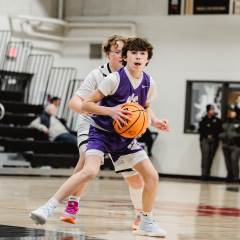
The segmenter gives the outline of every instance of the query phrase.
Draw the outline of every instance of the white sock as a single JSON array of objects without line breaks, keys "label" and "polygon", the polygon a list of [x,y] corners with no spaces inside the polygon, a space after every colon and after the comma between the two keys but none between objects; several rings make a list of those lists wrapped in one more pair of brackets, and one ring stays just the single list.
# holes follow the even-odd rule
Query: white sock
[{"label": "white sock", "polygon": [[60,204],[58,200],[53,197],[50,199],[49,200],[45,205],[49,206],[50,208],[54,209]]},{"label": "white sock", "polygon": [[130,197],[134,207],[136,214],[137,215],[139,215],[142,210],[142,196],[143,188],[132,188],[130,185],[129,187]]}]

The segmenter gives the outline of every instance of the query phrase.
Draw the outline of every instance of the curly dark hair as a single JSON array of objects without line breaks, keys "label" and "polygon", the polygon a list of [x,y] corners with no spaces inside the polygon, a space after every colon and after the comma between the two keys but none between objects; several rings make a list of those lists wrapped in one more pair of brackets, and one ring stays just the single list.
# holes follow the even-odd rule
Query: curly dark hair
[{"label": "curly dark hair", "polygon": [[127,51],[147,51],[148,53],[148,59],[149,61],[152,57],[153,55],[153,46],[145,39],[137,37],[133,38],[128,38],[127,41],[122,50],[122,56],[123,60],[122,61],[124,66],[126,66],[127,62],[123,59],[127,57]]}]

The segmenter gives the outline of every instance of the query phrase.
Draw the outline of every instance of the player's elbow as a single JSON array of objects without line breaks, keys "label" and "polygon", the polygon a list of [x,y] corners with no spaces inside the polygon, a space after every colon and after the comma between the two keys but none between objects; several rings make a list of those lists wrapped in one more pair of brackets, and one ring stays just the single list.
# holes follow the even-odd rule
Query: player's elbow
[{"label": "player's elbow", "polygon": [[88,103],[84,101],[82,103],[82,107],[81,105],[82,112],[89,112],[88,105]]},{"label": "player's elbow", "polygon": [[74,111],[79,113],[83,113],[84,112],[82,107],[83,103],[82,105],[83,102],[82,99],[78,96],[73,96],[68,103],[68,107]]}]

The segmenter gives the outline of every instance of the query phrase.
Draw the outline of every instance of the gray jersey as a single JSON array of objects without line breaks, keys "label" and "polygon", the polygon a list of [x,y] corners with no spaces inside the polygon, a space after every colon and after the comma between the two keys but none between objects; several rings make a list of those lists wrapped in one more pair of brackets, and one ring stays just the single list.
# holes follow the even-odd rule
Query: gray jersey
[{"label": "gray jersey", "polygon": [[[90,94],[95,90],[98,89],[99,84],[101,83],[103,79],[111,73],[111,70],[108,63],[104,64],[105,65],[100,66],[89,73],[80,87],[76,92],[75,95],[79,96],[84,98],[85,97]],[[78,129],[84,129],[84,132],[88,132],[89,128],[89,124],[94,124],[92,120],[89,116],[83,115],[79,115],[78,120]]]},{"label": "gray jersey", "polygon": [[[80,87],[76,92],[75,95],[79,96],[84,98],[85,97],[90,94],[95,90],[98,89],[99,84],[101,83],[103,79],[111,73],[111,70],[108,63],[107,63],[103,65],[102,65],[90,72],[84,80]],[[79,149],[80,149],[80,152],[85,152],[86,148],[86,144],[88,140],[88,136],[90,125],[93,124],[94,126],[94,121],[88,116],[79,114],[78,119],[78,125],[77,123],[78,128],[77,133],[78,137],[77,137]]]}]

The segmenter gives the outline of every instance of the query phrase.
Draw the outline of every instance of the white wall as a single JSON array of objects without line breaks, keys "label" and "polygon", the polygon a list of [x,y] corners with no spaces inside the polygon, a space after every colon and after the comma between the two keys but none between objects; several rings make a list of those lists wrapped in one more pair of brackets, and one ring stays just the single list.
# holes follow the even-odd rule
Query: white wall
[{"label": "white wall", "polygon": [[158,15],[156,16],[166,15],[168,11],[168,0],[120,0],[122,1],[116,0],[77,0],[79,1],[73,0],[65,0],[64,17],[69,18],[83,16],[138,16],[149,15],[147,16]]},{"label": "white wall", "polygon": [[[155,47],[154,52],[154,57],[149,66],[149,70],[156,80],[157,84],[158,95],[154,108],[158,115],[169,119],[172,129],[170,133],[166,134],[160,134],[154,147],[154,162],[160,172],[164,173],[194,175],[200,175],[200,154],[198,136],[196,135],[183,134],[185,106],[186,79],[207,80],[240,80],[240,72],[239,68],[240,56],[240,32],[238,31],[240,24],[240,18],[228,16],[193,16],[191,17],[170,17],[137,19],[139,35],[146,37],[152,42]],[[220,151],[215,160],[214,164],[213,175],[225,176],[225,167],[221,153]]]},{"label": "white wall", "polygon": [[4,0],[0,0],[0,16],[13,15],[17,15],[19,14],[24,15],[28,15],[46,17],[56,17],[57,15],[57,0],[20,0],[22,1],[16,0],[10,0],[8,1]]}]

